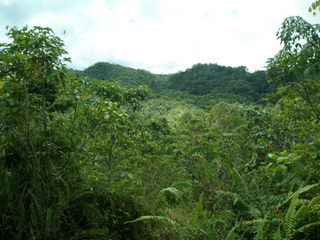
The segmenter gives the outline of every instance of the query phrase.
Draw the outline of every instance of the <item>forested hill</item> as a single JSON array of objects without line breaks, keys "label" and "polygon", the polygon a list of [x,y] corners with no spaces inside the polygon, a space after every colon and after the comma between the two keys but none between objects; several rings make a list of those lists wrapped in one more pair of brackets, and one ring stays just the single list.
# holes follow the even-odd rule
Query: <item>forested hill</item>
[{"label": "forested hill", "polygon": [[154,74],[148,71],[126,67],[120,65],[103,62],[99,62],[82,71],[71,71],[71,74],[78,76],[87,76],[91,78],[103,80],[116,81],[127,87],[134,87],[140,85],[146,85],[153,89],[169,89],[183,91],[190,94],[200,96],[205,96],[211,98],[229,99],[233,99],[233,101],[244,101],[257,102],[266,94],[272,91],[266,79],[265,71],[257,71],[251,74],[245,66],[233,67],[221,66],[217,64],[203,64],[199,63],[186,70],[173,74]]},{"label": "forested hill", "polygon": [[117,64],[113,64],[105,62],[99,62],[87,68],[83,71],[83,75],[85,75],[91,78],[102,80],[117,81],[123,85],[129,87],[134,87],[140,85],[146,85],[152,88],[157,88],[168,76],[159,74],[154,74],[148,71],[140,69],[135,69],[127,67]]},{"label": "forested hill", "polygon": [[247,68],[243,66],[237,67],[228,67],[215,64],[201,64],[199,63],[183,72],[181,72],[171,75],[168,84],[168,88],[184,91],[186,91],[191,94],[200,95],[205,95],[210,93],[214,94],[219,93],[240,95],[251,101],[257,102],[262,96],[271,91],[271,88],[266,79],[265,71],[257,71],[253,73],[248,72]]}]

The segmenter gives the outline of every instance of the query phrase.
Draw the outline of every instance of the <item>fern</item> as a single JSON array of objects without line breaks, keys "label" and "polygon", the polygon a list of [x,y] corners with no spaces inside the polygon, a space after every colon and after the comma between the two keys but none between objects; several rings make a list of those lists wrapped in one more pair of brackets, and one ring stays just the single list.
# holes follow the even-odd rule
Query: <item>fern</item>
[{"label": "fern", "polygon": [[237,222],[231,229],[228,234],[226,238],[226,239],[230,240],[234,239],[234,235],[237,235],[233,232],[242,224],[239,222]]},{"label": "fern", "polygon": [[282,240],[283,239],[281,235],[281,225],[279,225],[276,232],[274,233],[273,238],[275,240]]},{"label": "fern", "polygon": [[173,198],[177,201],[181,201],[185,200],[183,198],[183,192],[174,187],[169,187],[164,189],[163,189],[159,192],[161,193],[165,193],[169,195],[167,196],[173,196]]},{"label": "fern", "polygon": [[302,233],[309,229],[309,228],[317,226],[320,226],[320,221],[318,221],[316,222],[310,223],[303,226],[293,231],[292,233],[288,239],[292,239],[294,235],[298,233]]},{"label": "fern", "polygon": [[287,236],[290,235],[293,230],[294,226],[296,222],[296,209],[298,202],[299,204],[298,194],[294,196],[285,215],[284,222],[284,224],[283,224],[285,232]]},{"label": "fern", "polygon": [[319,186],[318,182],[317,184],[308,185],[304,187],[299,188],[296,192],[292,193],[290,193],[286,200],[282,203],[282,205],[287,203],[288,202],[297,195],[299,196],[300,194],[308,191],[313,188],[317,186]]},{"label": "fern", "polygon": [[265,239],[264,234],[264,227],[267,222],[268,222],[267,217],[268,219],[268,215],[266,215],[264,219],[260,219],[248,221],[241,222],[243,223],[240,224],[245,226],[248,225],[256,225],[256,234],[254,238],[256,240],[263,240]]},{"label": "fern", "polygon": [[306,205],[302,205],[299,209],[299,211],[298,209],[295,216],[295,220],[299,220],[300,218],[304,216],[305,213],[306,215],[307,207]]},{"label": "fern", "polygon": [[[311,227],[315,226],[320,224],[320,222],[315,222],[307,224],[295,230],[296,225],[298,224],[300,220],[305,218],[308,210],[312,208],[313,206],[318,205],[320,198],[316,197],[309,201],[308,207],[306,204],[306,200],[299,199],[300,194],[306,192],[315,187],[320,185],[318,184],[312,184],[314,185],[309,185],[300,188],[296,191],[294,193],[290,193],[287,199],[281,204],[277,207],[279,208],[291,200],[291,202],[288,208],[283,221],[282,222],[283,229],[285,234],[285,239],[292,239],[295,234],[303,232]],[[276,231],[275,236],[280,236]],[[281,231],[279,229],[281,225],[280,224],[277,231]],[[298,208],[299,205],[301,205],[299,209]]]},{"label": "fern", "polygon": [[318,196],[314,197],[309,203],[307,207],[309,211],[310,210],[315,207],[315,206],[320,205],[320,196]]},{"label": "fern", "polygon": [[200,198],[197,204],[196,204],[192,213],[192,221],[193,225],[200,228],[202,226],[203,222],[207,220],[205,212],[203,207],[202,202],[201,195]]},{"label": "fern", "polygon": [[[291,202],[290,203],[285,214],[284,219],[279,219],[280,221],[276,231],[272,235],[274,240],[287,240],[294,239],[294,235],[298,233],[302,233],[311,228],[320,225],[320,221],[308,223],[297,229],[296,227],[300,221],[306,219],[306,215],[313,209],[318,209],[317,205],[320,205],[320,197],[318,196],[309,201],[304,199],[299,199],[300,194],[304,193],[317,186],[320,184],[314,184],[313,185],[309,185],[300,188],[296,191],[289,194],[287,198],[280,204],[277,207],[278,211],[285,203]],[[267,233],[264,226],[271,220],[268,220],[270,214],[274,213],[270,211],[263,219],[258,219],[236,223],[229,233],[226,239],[233,239],[234,232],[239,226],[254,225],[256,230],[255,240],[263,240],[271,237],[268,235],[264,235]],[[215,191],[219,194],[225,194],[233,196],[235,202],[240,201],[247,206],[248,210],[251,212],[255,211],[255,208],[254,208],[244,201],[236,193],[221,191]],[[257,212],[255,216],[259,216]],[[253,217],[255,215],[252,213]]]},{"label": "fern", "polygon": [[267,222],[268,222],[267,217],[267,215],[265,218],[258,222],[257,223],[258,227],[257,228],[256,235],[254,239],[257,240],[263,240],[265,239],[264,234],[264,227]]}]

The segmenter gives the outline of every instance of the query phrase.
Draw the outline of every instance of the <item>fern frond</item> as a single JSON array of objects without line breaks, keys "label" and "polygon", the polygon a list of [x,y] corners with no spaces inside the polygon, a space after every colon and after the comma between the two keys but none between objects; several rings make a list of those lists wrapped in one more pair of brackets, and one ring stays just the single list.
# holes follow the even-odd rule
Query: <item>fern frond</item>
[{"label": "fern frond", "polygon": [[308,206],[308,210],[309,210],[316,206],[316,205],[320,205],[320,196],[318,196],[314,197],[309,203]]},{"label": "fern frond", "polygon": [[233,232],[242,224],[239,222],[235,224],[231,229],[228,234],[226,238],[227,239],[229,240],[234,239],[233,237],[235,233]]},{"label": "fern frond", "polygon": [[206,213],[205,212],[202,203],[202,201],[201,196],[200,198],[197,204],[196,204],[192,213],[192,221],[195,226],[201,227],[203,221],[207,219],[206,217]]},{"label": "fern frond", "polygon": [[[299,220],[305,213],[308,207],[304,204],[307,202],[303,199],[299,199],[299,195],[317,186],[319,186],[319,184],[315,184],[311,185],[308,185],[304,187],[299,188],[298,190],[293,193],[292,192],[283,204],[291,200],[291,202],[288,208],[284,218],[283,225],[286,238],[286,239],[290,239],[293,234],[297,233],[297,231],[301,232],[310,227],[307,226],[313,226],[314,223],[309,224],[305,225],[297,230],[295,230],[295,226],[296,226]],[[314,204],[318,202],[319,199],[314,199]],[[298,206],[300,206],[301,204],[301,207],[297,210]],[[309,204],[311,203],[313,199],[312,199],[310,203]]]},{"label": "fern frond", "polygon": [[279,223],[279,225],[276,232],[274,233],[273,238],[275,240],[283,240],[282,236],[281,235],[281,226]]},{"label": "fern frond", "polygon": [[174,225],[176,224],[176,222],[170,218],[163,216],[155,216],[149,215],[147,216],[142,216],[134,220],[125,222],[125,224],[130,223],[132,223],[140,221],[148,221],[150,220],[164,223],[167,222],[168,222]]},{"label": "fern frond", "polygon": [[282,203],[282,205],[287,203],[288,202],[297,195],[298,196],[302,193],[306,192],[313,188],[320,185],[319,184],[319,183],[316,184],[308,185],[304,187],[299,188],[296,192],[292,193],[290,193],[286,200]]},{"label": "fern frond", "polygon": [[183,192],[174,187],[170,187],[163,189],[159,192],[162,193],[167,193],[172,195],[172,197],[173,195],[175,199],[183,200],[182,193],[183,195]]},{"label": "fern frond", "polygon": [[284,229],[286,233],[287,236],[290,235],[294,228],[296,217],[296,207],[298,203],[298,196],[300,196],[296,194],[292,200],[287,211],[285,215],[284,222]]},{"label": "fern frond", "polygon": [[307,207],[306,205],[302,205],[297,211],[295,216],[295,220],[297,221],[306,213]]},{"label": "fern frond", "polygon": [[71,202],[75,202],[76,201],[81,200],[89,196],[91,196],[95,194],[91,191],[83,191],[85,192],[81,192],[75,196],[71,199]]},{"label": "fern frond", "polygon": [[291,240],[293,236],[298,233],[302,233],[306,231],[308,229],[312,227],[319,226],[320,226],[320,221],[318,221],[316,222],[310,223],[303,226],[299,228],[292,232],[289,239],[291,238]]},{"label": "fern frond", "polygon": [[262,219],[259,219],[247,221],[242,222],[241,224],[245,226],[250,225],[257,225],[256,230],[256,236],[253,238],[256,240],[263,240],[265,239],[263,233],[264,233],[263,229],[265,225],[269,220],[267,220],[268,214]]}]

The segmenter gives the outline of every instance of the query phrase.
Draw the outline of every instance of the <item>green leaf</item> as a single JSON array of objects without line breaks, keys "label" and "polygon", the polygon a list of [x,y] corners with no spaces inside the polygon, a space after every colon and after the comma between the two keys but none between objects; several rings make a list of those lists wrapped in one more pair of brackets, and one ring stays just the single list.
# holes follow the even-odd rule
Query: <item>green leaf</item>
[{"label": "green leaf", "polygon": [[5,83],[4,81],[0,81],[0,89],[2,89],[4,87]]},{"label": "green leaf", "polygon": [[269,153],[268,156],[270,158],[276,160],[279,156],[278,155]]},{"label": "green leaf", "polygon": [[49,207],[46,212],[46,216],[45,223],[46,228],[50,228],[52,221],[52,214],[53,212]]},{"label": "green leaf", "polygon": [[278,164],[282,162],[283,162],[283,161],[288,159],[288,157],[280,157],[276,159],[277,164]]},{"label": "green leaf", "polygon": [[284,177],[282,172],[281,171],[277,171],[276,173],[275,171],[274,178],[277,183],[281,183],[283,181]]}]

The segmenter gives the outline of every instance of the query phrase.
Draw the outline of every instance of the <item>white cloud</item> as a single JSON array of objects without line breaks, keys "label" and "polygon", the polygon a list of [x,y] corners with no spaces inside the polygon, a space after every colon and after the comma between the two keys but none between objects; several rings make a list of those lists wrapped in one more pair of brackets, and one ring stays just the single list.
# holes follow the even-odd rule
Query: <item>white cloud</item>
[{"label": "white cloud", "polygon": [[[176,72],[188,68],[197,63],[214,63],[230,66],[247,66],[251,71],[262,69],[267,59],[275,54],[280,48],[279,43],[276,39],[276,32],[285,18],[294,15],[300,15],[308,21],[318,22],[319,17],[314,18],[307,10],[313,0],[271,0],[267,1],[245,0],[214,1],[210,0],[200,0],[196,1],[186,0],[87,0],[68,1],[58,0],[54,1],[44,0],[0,0],[0,19],[3,24],[3,29],[7,25],[39,25],[53,28],[57,35],[64,39],[73,63],[69,66],[78,69],[83,69],[99,61],[107,61],[137,68],[142,68],[153,72],[162,73]],[[66,35],[62,34],[66,29]]]}]

